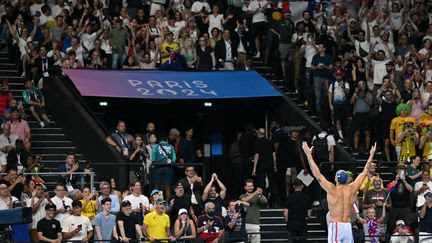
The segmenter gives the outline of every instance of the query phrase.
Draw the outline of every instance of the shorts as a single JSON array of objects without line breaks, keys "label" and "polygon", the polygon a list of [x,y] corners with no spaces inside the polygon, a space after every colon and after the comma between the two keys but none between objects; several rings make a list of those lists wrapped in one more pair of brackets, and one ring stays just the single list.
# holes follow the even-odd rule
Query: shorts
[{"label": "shorts", "polygon": [[354,124],[354,131],[369,131],[370,129],[369,124],[370,114],[368,113],[359,113],[355,115],[353,120]]},{"label": "shorts", "polygon": [[266,22],[258,22],[256,23],[252,23],[252,29],[251,27],[252,35],[255,37],[262,37],[266,34],[267,30],[268,23]]},{"label": "shorts", "polygon": [[346,243],[353,243],[354,241],[352,231],[352,227],[351,223],[345,222],[330,222],[328,225],[328,242],[331,243],[343,242]]},{"label": "shorts", "polygon": [[31,107],[33,106],[35,110],[35,112],[39,114],[40,115],[46,115],[46,112],[44,108],[34,105],[26,105],[24,106]]},{"label": "shorts", "polygon": [[334,115],[333,113],[334,119],[334,120],[339,121],[341,121],[345,119],[349,116],[349,113],[348,108],[349,108],[347,104],[333,104],[334,110]]},{"label": "shorts", "polygon": [[279,50],[281,59],[285,59],[292,53],[293,53],[294,50],[291,48],[291,44],[284,44],[280,43],[279,46]]},{"label": "shorts", "polygon": [[152,183],[159,185],[171,185],[173,180],[174,174],[174,172],[172,168],[166,167],[162,167],[157,169],[156,169],[153,174],[151,179],[152,181]]}]

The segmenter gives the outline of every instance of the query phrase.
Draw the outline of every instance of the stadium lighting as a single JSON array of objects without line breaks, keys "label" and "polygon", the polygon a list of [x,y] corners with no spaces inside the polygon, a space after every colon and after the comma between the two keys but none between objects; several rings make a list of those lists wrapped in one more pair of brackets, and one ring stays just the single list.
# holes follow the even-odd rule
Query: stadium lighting
[{"label": "stadium lighting", "polygon": [[100,101],[102,102],[99,102],[99,106],[104,107],[108,106],[108,102],[104,101]]},{"label": "stadium lighting", "polygon": [[204,102],[204,107],[212,107],[212,103],[210,102]]}]

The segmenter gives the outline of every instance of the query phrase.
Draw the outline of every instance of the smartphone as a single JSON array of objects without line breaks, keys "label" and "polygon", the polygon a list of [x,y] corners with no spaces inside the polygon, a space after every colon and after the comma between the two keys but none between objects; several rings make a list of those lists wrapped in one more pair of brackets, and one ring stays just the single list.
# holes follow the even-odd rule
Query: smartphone
[{"label": "smartphone", "polygon": [[82,227],[81,223],[80,225],[77,226],[80,230]]}]

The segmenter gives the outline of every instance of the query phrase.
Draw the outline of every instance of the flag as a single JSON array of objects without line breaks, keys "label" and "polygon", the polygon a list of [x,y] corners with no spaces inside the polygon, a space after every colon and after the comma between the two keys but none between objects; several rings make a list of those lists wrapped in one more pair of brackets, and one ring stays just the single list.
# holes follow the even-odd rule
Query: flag
[{"label": "flag", "polygon": [[387,192],[390,193],[394,191],[395,191],[396,185],[397,183],[394,181],[390,182],[387,186]]}]

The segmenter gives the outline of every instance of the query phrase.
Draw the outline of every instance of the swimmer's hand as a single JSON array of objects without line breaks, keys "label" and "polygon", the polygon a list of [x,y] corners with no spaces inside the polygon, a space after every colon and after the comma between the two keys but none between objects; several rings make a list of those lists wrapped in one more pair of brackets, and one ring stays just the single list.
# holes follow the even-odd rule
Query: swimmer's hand
[{"label": "swimmer's hand", "polygon": [[371,147],[370,151],[370,155],[374,156],[373,155],[375,154],[376,150],[377,143],[376,145],[376,143]]},{"label": "swimmer's hand", "polygon": [[313,146],[311,147],[308,146],[307,142],[303,142],[302,145],[302,147],[304,151],[307,156],[311,156],[312,154]]},{"label": "swimmer's hand", "polygon": [[367,224],[367,221],[364,219],[360,217],[358,219],[361,224]]}]

